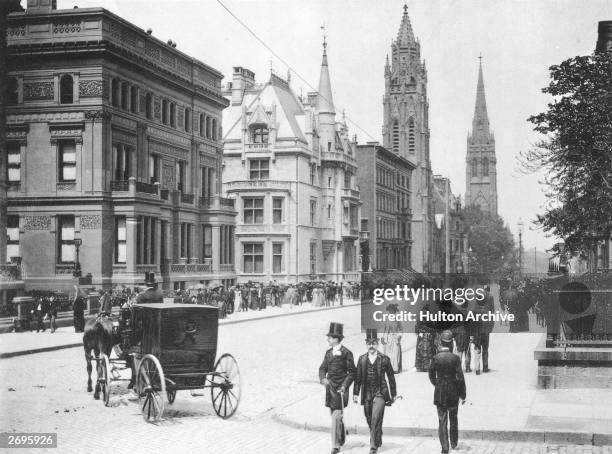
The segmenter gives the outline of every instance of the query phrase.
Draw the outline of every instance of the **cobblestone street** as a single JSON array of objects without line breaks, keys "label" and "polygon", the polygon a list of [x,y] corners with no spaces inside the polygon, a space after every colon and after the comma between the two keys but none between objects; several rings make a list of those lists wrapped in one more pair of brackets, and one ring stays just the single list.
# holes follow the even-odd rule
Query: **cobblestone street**
[{"label": "cobblestone street", "polygon": [[[179,392],[174,405],[166,405],[166,419],[157,425],[146,424],[141,417],[136,397],[127,390],[124,382],[112,383],[111,408],[106,408],[86,392],[86,374],[82,349],[75,348],[2,360],[0,372],[3,385],[0,395],[3,405],[0,422],[3,431],[30,432],[58,432],[58,452],[107,452],[112,447],[113,452],[173,452],[177,451],[239,453],[327,453],[330,443],[329,434],[290,428],[272,420],[273,411],[305,398],[323,401],[323,392],[308,396],[317,380],[317,371],[326,343],[324,335],[331,319],[345,322],[346,344],[357,355],[361,350],[362,334],[356,331],[359,324],[359,307],[350,307],[331,312],[322,312],[222,326],[218,354],[230,351],[237,359],[243,376],[243,393],[239,411],[232,419],[223,420],[214,415],[208,391],[192,397],[188,391]],[[612,453],[612,448],[585,446],[546,446],[542,444],[461,440],[458,452],[483,453]],[[424,437],[385,437],[382,453],[436,453],[440,451],[437,439]],[[357,453],[367,452],[369,445],[367,437],[360,435],[350,435],[342,452]],[[407,360],[411,361],[413,351],[407,343]],[[408,400],[407,390],[401,390]]]}]

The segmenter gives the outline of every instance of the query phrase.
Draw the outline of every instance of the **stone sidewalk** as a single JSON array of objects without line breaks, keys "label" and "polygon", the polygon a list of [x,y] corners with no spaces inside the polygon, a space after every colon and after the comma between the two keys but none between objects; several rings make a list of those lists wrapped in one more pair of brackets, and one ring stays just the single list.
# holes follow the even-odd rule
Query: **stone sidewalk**
[{"label": "stone sidewalk", "polygon": [[[45,321],[46,331],[42,332],[30,331],[25,332],[0,334],[0,358],[6,358],[17,356],[82,346],[83,333],[75,333],[73,327],[60,327],[53,334],[48,327],[50,322]],[[354,306],[362,303],[357,300],[348,300],[343,306],[315,307],[308,303],[291,307],[285,304],[280,307],[269,307],[260,311],[252,310],[230,314],[227,318],[218,320],[220,325],[240,323],[263,319],[296,315],[310,312],[332,310],[348,306]]]},{"label": "stone sidewalk", "polygon": [[[490,362],[491,372],[477,376],[474,372],[465,374],[467,393],[466,403],[459,410],[460,438],[508,440],[530,442],[587,444],[600,446],[612,444],[612,390],[595,389],[536,390],[537,374],[537,363],[532,356],[542,334],[495,334],[491,335]],[[437,436],[437,417],[433,401],[433,387],[429,381],[427,373],[419,373],[413,368],[396,376],[398,394],[404,398],[385,410],[384,429],[385,434],[396,436]],[[278,410],[274,416],[277,421],[293,427],[321,431],[329,431],[329,410],[323,406],[324,387],[312,382],[310,396]],[[351,402],[345,411],[345,422],[351,433],[368,434],[361,406]],[[403,357],[403,364],[414,364],[414,348],[410,348]],[[356,358],[362,352],[354,352]]]}]

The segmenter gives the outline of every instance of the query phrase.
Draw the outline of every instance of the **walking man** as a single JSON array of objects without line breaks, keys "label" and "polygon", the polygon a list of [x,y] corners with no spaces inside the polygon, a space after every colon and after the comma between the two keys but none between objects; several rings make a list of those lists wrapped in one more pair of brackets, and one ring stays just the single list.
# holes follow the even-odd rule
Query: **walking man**
[{"label": "walking man", "polygon": [[440,340],[440,352],[434,356],[429,369],[429,380],[435,386],[434,397],[434,404],[437,408],[439,423],[438,432],[442,450],[442,454],[447,454],[449,450],[449,431],[448,426],[450,420],[450,447],[456,449],[458,442],[458,403],[461,398],[461,404],[465,403],[466,389],[460,358],[450,351],[453,344],[453,333],[447,330],[442,333]]},{"label": "walking man", "polygon": [[396,384],[390,358],[378,351],[379,342],[376,329],[366,329],[366,339],[367,353],[361,355],[358,361],[353,394],[354,403],[358,403],[359,395],[361,395],[361,404],[364,408],[364,414],[370,430],[370,454],[375,454],[382,443],[382,429],[385,406],[389,406],[396,400]]},{"label": "walking man", "polygon": [[323,361],[319,369],[320,382],[326,387],[325,405],[331,410],[331,427],[332,449],[331,454],[337,454],[345,441],[345,432],[343,420],[343,410],[348,403],[348,391],[355,377],[355,366],[352,352],[340,344],[343,338],[343,324],[331,322],[327,337],[328,343],[331,348],[326,351]]}]

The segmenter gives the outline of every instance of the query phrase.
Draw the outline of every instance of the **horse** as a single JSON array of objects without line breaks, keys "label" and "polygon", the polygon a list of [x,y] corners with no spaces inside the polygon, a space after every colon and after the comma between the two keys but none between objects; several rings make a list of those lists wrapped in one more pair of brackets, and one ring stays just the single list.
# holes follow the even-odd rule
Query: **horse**
[{"label": "horse", "polygon": [[[104,315],[88,321],[85,326],[83,338],[83,343],[88,375],[87,389],[88,393],[92,391],[92,382],[91,377],[92,367],[91,362],[93,358],[99,358],[100,354],[103,353],[110,357],[111,351],[115,343],[115,337],[113,334],[113,328],[112,319],[108,316]],[[96,383],[94,395],[94,399],[99,399],[100,389],[100,384]],[[102,374],[102,366],[98,361],[96,370],[99,378]],[[94,354],[92,356],[92,349]]]}]

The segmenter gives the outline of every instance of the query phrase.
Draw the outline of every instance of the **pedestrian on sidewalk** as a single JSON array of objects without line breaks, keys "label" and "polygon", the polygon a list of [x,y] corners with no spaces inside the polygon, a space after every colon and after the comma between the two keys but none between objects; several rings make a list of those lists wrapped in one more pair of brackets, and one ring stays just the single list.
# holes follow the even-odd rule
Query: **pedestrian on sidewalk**
[{"label": "pedestrian on sidewalk", "polygon": [[37,333],[41,331],[41,329],[43,333],[46,330],[43,319],[45,315],[45,311],[43,299],[40,295],[36,301],[35,314],[37,321]]},{"label": "pedestrian on sidewalk", "polygon": [[450,421],[450,448],[455,449],[458,443],[458,407],[459,399],[464,405],[466,396],[466,388],[460,358],[451,352],[453,344],[453,335],[451,331],[445,330],[440,337],[440,352],[434,356],[429,369],[429,380],[435,388],[434,393],[434,404],[437,408],[439,423],[438,432],[442,450],[442,454],[447,454],[449,450],[449,430],[448,426]]},{"label": "pedestrian on sidewalk", "polygon": [[326,388],[325,406],[331,409],[331,427],[332,449],[331,454],[337,454],[345,441],[345,431],[343,419],[343,409],[349,404],[349,388],[355,378],[356,371],[352,352],[342,345],[343,335],[343,324],[331,322],[327,337],[330,348],[326,352],[322,363],[319,369],[319,380]]},{"label": "pedestrian on sidewalk", "polygon": [[73,322],[76,333],[84,332],[85,320],[84,316],[84,312],[86,307],[86,302],[85,297],[77,286],[75,284],[75,298],[73,302]]},{"label": "pedestrian on sidewalk", "polygon": [[50,322],[50,328],[52,334],[57,330],[57,325],[56,321],[58,312],[58,304],[54,295],[51,295],[49,299],[47,316],[48,315]]},{"label": "pedestrian on sidewalk", "polygon": [[382,443],[382,430],[385,406],[391,406],[396,398],[396,385],[393,368],[389,357],[378,351],[379,342],[376,329],[366,329],[366,339],[367,353],[361,355],[358,361],[353,392],[354,403],[359,403],[359,396],[361,396],[361,404],[364,408],[364,414],[370,430],[370,454],[376,454]]},{"label": "pedestrian on sidewalk", "polygon": [[[489,321],[480,321],[480,330],[477,341],[475,344],[478,348],[475,355],[476,369],[476,373],[478,376],[480,369],[480,356],[482,356],[482,372],[485,373],[489,372],[488,361],[488,354],[490,334],[494,327],[495,322]],[[478,303],[482,308],[484,313],[494,313],[494,302],[493,297],[491,294],[489,285],[485,285],[484,289],[485,291],[485,297],[482,301],[478,301]]]}]

